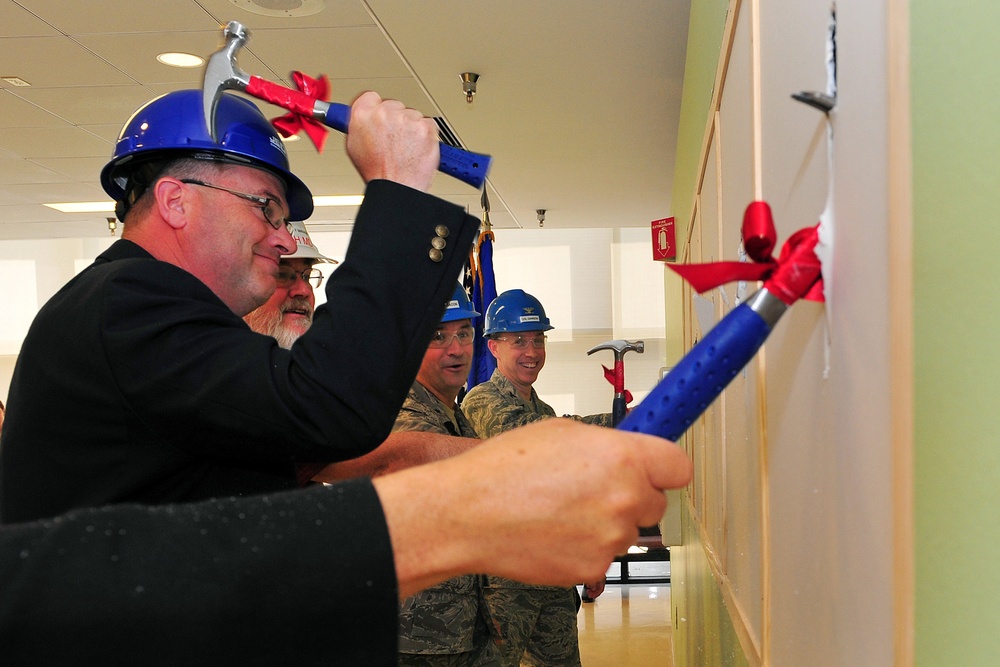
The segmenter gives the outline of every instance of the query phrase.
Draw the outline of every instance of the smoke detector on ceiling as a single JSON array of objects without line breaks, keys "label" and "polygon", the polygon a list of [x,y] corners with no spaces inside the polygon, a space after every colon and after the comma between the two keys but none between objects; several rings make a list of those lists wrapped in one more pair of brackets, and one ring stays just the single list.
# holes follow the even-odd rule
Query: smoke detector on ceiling
[{"label": "smoke detector on ceiling", "polygon": [[325,0],[229,0],[232,4],[243,10],[260,15],[282,17],[300,17],[312,15],[321,12],[325,7]]}]

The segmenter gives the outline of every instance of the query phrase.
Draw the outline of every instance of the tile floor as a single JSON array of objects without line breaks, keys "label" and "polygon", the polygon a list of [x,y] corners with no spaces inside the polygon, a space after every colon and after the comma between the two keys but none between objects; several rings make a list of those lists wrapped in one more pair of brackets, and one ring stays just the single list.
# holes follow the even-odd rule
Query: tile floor
[{"label": "tile floor", "polygon": [[[641,576],[660,577],[669,573],[669,562],[631,563],[630,568],[631,584],[609,584],[603,594],[594,602],[583,604],[578,620],[582,665],[588,667],[672,667],[670,584],[641,582]],[[607,576],[617,576],[619,564],[613,564]]]}]

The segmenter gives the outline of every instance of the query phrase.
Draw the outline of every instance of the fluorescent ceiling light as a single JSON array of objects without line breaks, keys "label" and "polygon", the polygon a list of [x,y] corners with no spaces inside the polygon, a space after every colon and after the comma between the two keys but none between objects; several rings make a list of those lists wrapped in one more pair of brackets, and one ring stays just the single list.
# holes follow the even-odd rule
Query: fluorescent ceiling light
[{"label": "fluorescent ceiling light", "polygon": [[[66,213],[114,212],[116,203],[109,201],[104,202],[73,202],[44,204],[48,207]],[[363,200],[363,195],[340,195],[336,196],[314,196],[313,201],[315,207],[338,207],[359,206]]]},{"label": "fluorescent ceiling light", "polygon": [[48,207],[66,213],[112,212],[115,210],[115,203],[110,201],[105,202],[76,202],[62,203],[44,204]]},{"label": "fluorescent ceiling light", "polygon": [[359,206],[363,200],[363,195],[340,195],[336,196],[313,196],[314,206],[319,207],[354,206]]},{"label": "fluorescent ceiling light", "polygon": [[183,68],[190,68],[199,67],[203,65],[205,61],[202,57],[191,54],[176,52],[168,52],[157,55],[157,60],[162,63],[169,66]]}]

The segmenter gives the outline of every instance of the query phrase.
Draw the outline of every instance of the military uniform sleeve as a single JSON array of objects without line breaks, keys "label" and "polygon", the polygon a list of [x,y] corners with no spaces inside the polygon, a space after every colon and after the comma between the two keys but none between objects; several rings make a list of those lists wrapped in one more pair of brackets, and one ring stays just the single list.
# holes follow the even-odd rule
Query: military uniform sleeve
[{"label": "military uniform sleeve", "polygon": [[586,416],[570,415],[563,415],[565,416],[584,423],[592,424],[607,427],[612,427],[612,413],[601,413]]},{"label": "military uniform sleeve", "polygon": [[484,387],[479,391],[472,391],[464,399],[462,405],[462,411],[480,438],[485,439],[493,437],[508,430],[544,419],[546,416],[529,411],[522,405],[505,400],[485,384],[476,387]]}]

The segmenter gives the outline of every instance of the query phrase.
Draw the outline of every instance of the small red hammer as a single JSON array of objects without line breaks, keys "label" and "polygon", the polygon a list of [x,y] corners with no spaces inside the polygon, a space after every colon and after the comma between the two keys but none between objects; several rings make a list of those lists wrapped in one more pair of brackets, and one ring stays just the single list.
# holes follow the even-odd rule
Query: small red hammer
[{"label": "small red hammer", "polygon": [[626,391],[624,385],[624,371],[623,358],[625,353],[629,351],[644,352],[644,340],[632,341],[616,339],[599,344],[588,351],[588,355],[600,350],[607,349],[613,350],[615,357],[614,378],[613,382],[615,390],[612,409],[612,425],[617,426],[625,417],[627,406]]}]

